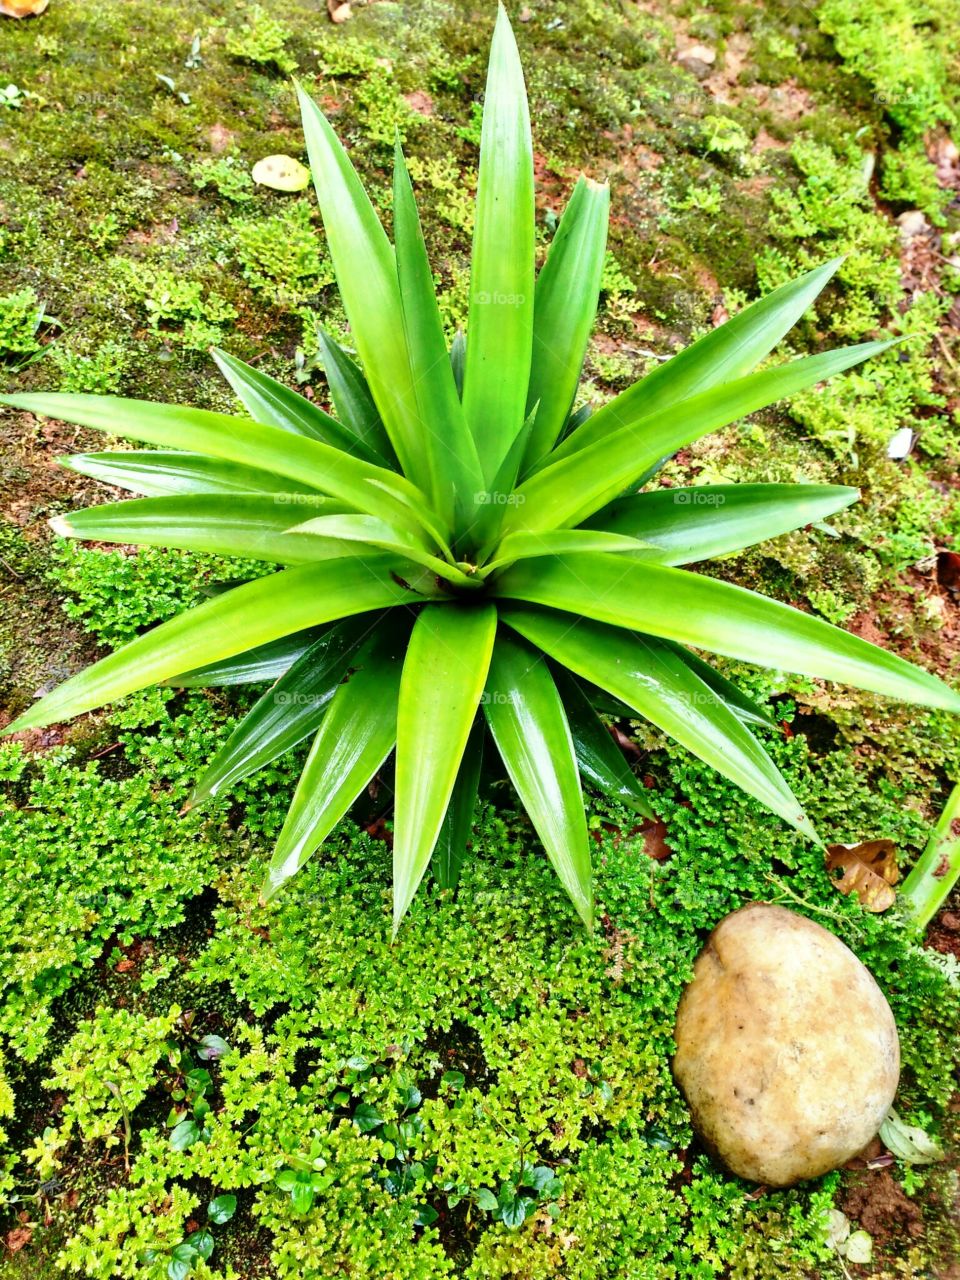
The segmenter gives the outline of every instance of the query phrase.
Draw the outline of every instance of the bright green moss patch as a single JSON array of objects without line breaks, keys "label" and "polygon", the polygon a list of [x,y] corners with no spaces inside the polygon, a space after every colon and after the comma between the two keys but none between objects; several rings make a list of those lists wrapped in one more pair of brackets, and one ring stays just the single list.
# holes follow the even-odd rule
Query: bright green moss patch
[{"label": "bright green moss patch", "polygon": [[[825,1241],[826,1212],[844,1199],[847,1177],[768,1195],[726,1177],[695,1147],[667,1066],[675,1002],[708,929],[745,899],[778,900],[833,928],[875,972],[898,1017],[906,1065],[899,1109],[946,1139],[950,1159],[922,1177],[899,1163],[891,1172],[922,1215],[923,1236],[878,1238],[868,1276],[942,1272],[959,1249],[949,1216],[956,1138],[946,1117],[957,1060],[957,964],[910,941],[894,915],[871,918],[829,886],[818,854],[651,730],[633,726],[672,853],[656,863],[626,813],[592,810],[601,923],[593,939],[580,931],[531,834],[490,778],[472,860],[456,897],[429,887],[395,948],[388,945],[388,783],[270,908],[259,907],[256,890],[299,759],[272,767],[200,814],[177,817],[204,760],[249,703],[249,692],[145,695],[60,739],[0,748],[0,928],[7,945],[0,960],[0,1190],[4,1236],[28,1213],[33,1239],[0,1262],[3,1280],[158,1280],[217,1194],[239,1197],[198,1276],[328,1278],[352,1267],[358,1276],[436,1277],[679,1280],[840,1275]],[[515,25],[529,76],[538,170],[538,242],[544,251],[576,172],[611,180],[614,216],[598,337],[586,370],[599,398],[783,277],[842,252],[849,255],[834,289],[791,341],[805,351],[894,331],[915,336],[863,370],[689,451],[666,471],[679,483],[802,479],[858,484],[864,500],[831,522],[840,537],[806,529],[722,566],[723,574],[845,623],[956,679],[951,596],[935,587],[934,558],[960,532],[952,335],[943,326],[960,278],[940,263],[936,294],[903,287],[895,214],[916,207],[958,229],[924,149],[924,134],[949,127],[958,108],[948,0],[746,5],[630,7],[557,1]],[[22,92],[0,115],[0,358],[9,386],[133,394],[233,410],[205,352],[214,340],[326,402],[326,380],[312,356],[314,316],[350,340],[331,302],[329,261],[313,198],[254,189],[248,172],[266,154],[305,155],[287,70],[295,70],[330,111],[379,207],[389,206],[389,147],[402,131],[449,331],[464,321],[484,52],[493,16],[458,3],[355,5],[351,22],[334,28],[314,1],[196,6],[55,0],[40,21],[0,23],[0,64]],[[72,502],[49,463],[80,444],[10,415],[3,420],[0,675],[11,714],[79,661],[82,644],[116,644],[232,578],[232,567],[203,557],[48,547],[42,517]],[[730,675],[774,706],[794,736],[768,734],[767,744],[819,828],[839,841],[890,835],[905,867],[920,852],[943,788],[960,770],[956,724],[944,717],[730,667]],[[170,1118],[196,1103],[188,1072],[209,1071],[207,1136],[174,1151]],[[673,61],[676,40],[715,48],[722,97]],[[919,431],[920,447],[904,464],[886,458],[887,441],[903,425]],[[230,1047],[213,1061],[197,1057],[210,1034]]]}]

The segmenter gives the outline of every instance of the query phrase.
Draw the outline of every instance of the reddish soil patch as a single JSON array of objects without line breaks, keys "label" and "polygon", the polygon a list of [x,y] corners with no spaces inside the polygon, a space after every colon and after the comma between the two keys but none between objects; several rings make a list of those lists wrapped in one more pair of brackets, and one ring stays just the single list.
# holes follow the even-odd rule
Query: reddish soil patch
[{"label": "reddish soil patch", "polygon": [[910,1200],[887,1169],[879,1169],[855,1175],[841,1202],[842,1211],[859,1227],[869,1232],[878,1248],[896,1254],[896,1241],[914,1241],[924,1234],[922,1213],[917,1204]]}]

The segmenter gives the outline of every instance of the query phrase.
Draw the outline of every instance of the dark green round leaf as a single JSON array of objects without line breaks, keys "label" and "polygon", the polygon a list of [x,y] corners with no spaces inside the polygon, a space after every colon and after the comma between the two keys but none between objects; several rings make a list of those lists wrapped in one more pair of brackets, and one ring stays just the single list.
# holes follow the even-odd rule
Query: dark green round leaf
[{"label": "dark green round leaf", "polygon": [[199,1127],[193,1119],[186,1119],[177,1124],[170,1136],[170,1143],[174,1150],[183,1151],[188,1149],[196,1143],[201,1137],[201,1132]]},{"label": "dark green round leaf", "polygon": [[202,1229],[191,1234],[185,1243],[192,1246],[198,1255],[205,1260],[209,1259],[214,1251],[215,1243],[212,1233],[207,1229]]},{"label": "dark green round leaf", "polygon": [[200,1040],[196,1055],[203,1061],[210,1061],[218,1059],[229,1051],[229,1045],[222,1037],[215,1035],[207,1035]]},{"label": "dark green round leaf", "polygon": [[373,1104],[360,1103],[354,1111],[353,1120],[362,1133],[370,1132],[380,1127],[384,1122]]},{"label": "dark green round leaf", "polygon": [[229,1194],[222,1194],[210,1201],[207,1212],[209,1220],[218,1225],[228,1222],[234,1215],[237,1205],[237,1199],[235,1195]]}]

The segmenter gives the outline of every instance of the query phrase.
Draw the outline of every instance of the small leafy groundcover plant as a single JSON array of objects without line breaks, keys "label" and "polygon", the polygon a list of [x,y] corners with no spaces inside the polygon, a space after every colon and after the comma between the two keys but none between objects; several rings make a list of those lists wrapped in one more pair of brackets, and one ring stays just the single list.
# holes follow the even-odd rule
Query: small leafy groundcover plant
[{"label": "small leafy groundcover plant", "polygon": [[337,418],[223,351],[213,354],[249,418],[101,396],[9,395],[5,403],[157,446],[158,450],[84,454],[66,465],[143,496],[54,519],[56,531],[77,538],[215,552],[283,567],[223,593],[135,639],[42,699],[11,730],[64,720],[157,682],[186,687],[275,680],[211,762],[190,803],[205,801],[312,735],[313,743],[270,866],[264,895],[271,896],[312,854],[395,750],[394,933],[430,863],[442,885],[455,883],[469,835],[484,742],[491,738],[572,902],[588,926],[593,916],[591,865],[580,778],[645,811],[644,796],[597,715],[602,710],[642,715],[813,840],[813,827],[749,726],[769,723],[764,713],[689,647],[852,685],[923,704],[960,711],[960,696],[930,674],[820,620],[746,590],[681,569],[828,517],[856,499],[855,489],[823,485],[754,484],[640,491],[670,454],[706,434],[882,352],[890,343],[870,342],[754,371],[816,298],[839,264],[831,261],[764,297],[596,411],[573,408],[597,303],[609,206],[607,187],[580,178],[537,276],[532,149],[523,76],[513,35],[502,7],[493,40],[485,99],[467,333],[447,351],[413,193],[401,149],[396,147],[392,245],[330,125],[308,96],[299,91],[307,144],[331,256],[362,369],[327,335],[320,336]]}]

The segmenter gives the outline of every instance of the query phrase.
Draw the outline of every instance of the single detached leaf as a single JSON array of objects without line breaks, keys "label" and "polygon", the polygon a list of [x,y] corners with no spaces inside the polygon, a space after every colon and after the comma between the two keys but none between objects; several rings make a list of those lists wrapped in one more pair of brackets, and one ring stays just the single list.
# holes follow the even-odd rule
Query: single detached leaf
[{"label": "single detached leaf", "polygon": [[850,1221],[842,1211],[837,1209],[830,1209],[827,1218],[826,1243],[831,1247],[838,1248],[844,1244],[851,1232]]},{"label": "single detached leaf", "polygon": [[872,1261],[873,1251],[873,1239],[867,1231],[861,1229],[851,1233],[840,1250],[847,1261],[855,1265],[867,1265]]},{"label": "single detached leaf", "polygon": [[251,175],[255,183],[281,192],[292,193],[305,190],[310,185],[310,170],[293,157],[283,154],[274,154],[259,160],[252,168]]},{"label": "single detached leaf", "polygon": [[900,878],[896,857],[896,846],[889,839],[878,839],[854,845],[831,844],[827,846],[825,857],[827,872],[835,888],[845,895],[854,894],[866,910],[875,913],[883,912],[893,905],[896,895],[894,888]]},{"label": "single detached leaf", "polygon": [[921,1165],[933,1163],[943,1159],[943,1152],[939,1144],[920,1127],[907,1124],[892,1107],[880,1128],[879,1135],[882,1142],[895,1157],[908,1164]]}]

